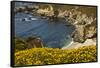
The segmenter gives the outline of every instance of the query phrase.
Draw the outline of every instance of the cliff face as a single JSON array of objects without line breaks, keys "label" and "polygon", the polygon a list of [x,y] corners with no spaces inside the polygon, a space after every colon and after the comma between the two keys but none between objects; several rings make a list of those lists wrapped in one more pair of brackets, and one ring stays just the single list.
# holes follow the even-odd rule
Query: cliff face
[{"label": "cliff face", "polygon": [[29,37],[26,41],[28,44],[28,48],[39,48],[43,47],[43,44],[41,39],[37,37]]},{"label": "cliff face", "polygon": [[[77,10],[79,9],[73,9],[73,10],[69,12],[68,19],[66,19],[76,27],[75,31],[73,32],[71,36],[72,36],[73,42],[70,46],[73,45],[71,46],[79,45],[77,46],[88,45],[96,45],[97,31],[97,25],[96,21],[97,21],[96,17],[96,13],[95,14],[96,11],[96,9],[94,10],[95,12],[93,13],[89,13],[91,14],[84,13],[80,11]],[[86,12],[91,11],[92,11],[92,8],[90,11],[90,7],[89,10]],[[87,40],[88,42],[86,45]],[[84,11],[86,11],[85,9]],[[88,16],[89,15],[91,16]]]},{"label": "cliff face", "polygon": [[[73,25],[76,27],[76,30],[73,32],[72,37],[75,42],[83,42],[87,39],[97,38],[96,37],[96,18],[90,17],[92,16],[88,17],[86,16],[88,15],[83,14],[79,16],[77,13],[76,19],[73,20]],[[73,19],[73,17],[71,18]],[[70,18],[70,20],[71,20],[71,19]]]},{"label": "cliff face", "polygon": [[38,37],[29,37],[26,39],[24,39],[16,37],[14,41],[15,41],[15,50],[18,51],[32,48],[40,48],[44,47],[43,44],[42,40]]},{"label": "cliff face", "polygon": [[[76,14],[76,17],[74,17],[75,16],[73,12],[73,16],[71,17],[73,21],[73,24],[76,28],[75,32],[73,33],[73,37],[72,37],[74,39],[75,42],[84,42],[86,39],[92,39],[92,38],[96,38],[96,34],[97,32],[96,32],[97,27],[96,26],[97,24],[96,24],[96,17],[93,17],[93,16],[87,16],[87,15],[82,13],[80,14],[78,13]],[[79,40],[76,40],[76,39],[79,39]],[[70,18],[69,18],[71,20]],[[74,17],[74,18],[73,18]],[[74,20],[73,20],[74,19]]]}]

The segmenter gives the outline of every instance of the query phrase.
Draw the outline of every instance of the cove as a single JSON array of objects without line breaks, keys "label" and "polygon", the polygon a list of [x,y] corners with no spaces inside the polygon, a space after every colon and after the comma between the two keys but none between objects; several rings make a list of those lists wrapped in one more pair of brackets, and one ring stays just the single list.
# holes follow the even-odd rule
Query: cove
[{"label": "cove", "polygon": [[16,15],[15,13],[15,34],[17,37],[26,38],[33,36],[37,36],[41,38],[43,41],[43,43],[45,47],[56,48],[61,48],[65,45],[69,44],[72,40],[70,36],[71,36],[72,32],[76,29],[75,28],[73,25],[69,26],[65,26],[68,24],[70,24],[65,20],[55,21],[51,21],[45,18],[43,18],[39,16],[33,16],[30,14],[21,13],[17,13]]}]

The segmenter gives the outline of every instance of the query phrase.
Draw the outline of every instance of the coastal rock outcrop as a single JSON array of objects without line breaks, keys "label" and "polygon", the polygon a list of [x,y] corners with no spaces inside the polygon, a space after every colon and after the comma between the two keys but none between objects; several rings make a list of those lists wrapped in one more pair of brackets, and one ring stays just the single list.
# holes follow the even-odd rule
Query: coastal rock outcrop
[{"label": "coastal rock outcrop", "polygon": [[[73,33],[72,37],[76,43],[77,42],[83,42],[87,39],[96,38],[96,33],[97,35],[96,28],[97,30],[96,26],[97,24],[96,23],[96,19],[93,19],[93,17],[87,17],[87,16],[83,14],[83,15],[78,18],[76,18],[74,23],[73,23],[76,28],[75,32]],[[79,39],[79,41],[77,41],[74,39]]]},{"label": "coastal rock outcrop", "polygon": [[43,43],[41,39],[38,37],[29,37],[26,39],[15,37],[15,43],[14,41],[15,45],[15,51],[18,51],[32,48],[42,48],[43,47]]},{"label": "coastal rock outcrop", "polygon": [[26,41],[28,44],[28,48],[39,48],[43,47],[43,43],[41,39],[36,37],[29,37]]}]

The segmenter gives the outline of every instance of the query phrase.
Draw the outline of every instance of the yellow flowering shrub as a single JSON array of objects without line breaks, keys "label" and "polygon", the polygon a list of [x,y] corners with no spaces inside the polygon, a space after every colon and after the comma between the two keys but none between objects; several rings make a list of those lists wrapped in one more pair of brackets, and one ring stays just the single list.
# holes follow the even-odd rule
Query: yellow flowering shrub
[{"label": "yellow flowering shrub", "polygon": [[93,62],[97,61],[97,57],[96,59],[97,55],[96,50],[96,46],[92,45],[91,46],[87,46],[81,47],[77,49],[64,49],[66,50],[55,48],[34,48],[25,50],[19,51],[15,53],[15,66],[26,65],[40,65],[51,64],[55,64],[70,63],[74,63],[79,62],[77,63],[82,62]]}]

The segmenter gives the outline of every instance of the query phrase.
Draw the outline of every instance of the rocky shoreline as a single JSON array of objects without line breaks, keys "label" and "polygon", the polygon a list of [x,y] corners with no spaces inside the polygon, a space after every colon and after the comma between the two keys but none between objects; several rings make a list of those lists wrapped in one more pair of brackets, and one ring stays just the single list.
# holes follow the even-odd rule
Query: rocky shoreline
[{"label": "rocky shoreline", "polygon": [[[76,29],[75,30],[72,34],[71,37],[72,37],[72,41],[71,44],[65,46],[61,49],[65,48],[63,49],[68,48],[76,48],[81,46],[96,45],[97,31],[97,25],[96,21],[97,23],[96,12],[96,7],[90,7],[74,6],[73,8],[64,10],[58,9],[57,9],[51,5],[47,5],[46,8],[44,8],[40,6],[34,8],[34,9],[36,11],[32,12],[34,11],[32,9],[27,7],[27,9],[30,9],[30,10],[26,12],[31,12],[31,13],[33,12],[33,14],[35,13],[37,15],[44,17],[48,17],[50,21],[51,20],[57,20],[58,18],[62,18],[69,22],[70,24],[75,26]],[[23,12],[22,11],[22,9],[20,10],[17,9],[17,11]],[[23,9],[23,10],[27,10],[25,9]]]},{"label": "rocky shoreline", "polygon": [[[97,25],[96,21],[97,21],[95,12],[93,13],[89,13],[91,14],[87,13],[89,14],[85,13],[81,12],[83,11],[77,11],[81,8],[79,7],[74,7],[74,8],[70,10],[60,11],[56,14],[56,17],[65,18],[66,20],[67,21],[76,27],[75,31],[72,33],[71,38],[72,36],[72,40],[71,44],[65,46],[66,49],[66,47],[69,48],[76,48],[82,46],[96,45],[96,40],[97,34],[96,30],[97,32]],[[54,8],[50,6],[51,10],[52,11],[48,11],[48,13],[44,13],[45,15],[50,16],[55,16],[55,11],[53,11]],[[90,8],[89,9],[88,11],[92,11],[92,9],[93,8],[89,7],[86,9]],[[83,10],[85,8],[84,6]],[[51,14],[51,15],[48,14],[52,13]],[[40,10],[42,10],[41,8]],[[39,10],[38,11],[39,13]],[[67,47],[68,46],[70,47]]]},{"label": "rocky shoreline", "polygon": [[[88,11],[86,10],[83,11],[87,11],[85,12],[80,11],[79,11],[82,7],[75,6],[77,7],[75,7],[74,8],[69,10],[61,11],[58,12],[56,10],[57,14],[56,13],[56,17],[65,18],[67,22],[68,21],[72,26],[73,24],[76,28],[74,32],[72,33],[71,38],[72,36],[72,40],[71,44],[67,45],[66,45],[65,49],[68,45],[69,47],[67,48],[76,48],[81,46],[96,45],[96,40],[97,34],[96,30],[97,32],[97,25],[96,21],[97,21],[96,17],[96,13],[95,12],[91,13],[85,13],[89,11],[91,11],[94,10],[90,7],[86,8],[88,9]],[[44,10],[42,9],[40,9],[38,10],[38,14],[40,10],[41,10],[41,13],[39,14],[43,14],[42,13],[47,16],[55,16],[55,12],[54,10],[53,12],[54,9],[51,5],[50,8],[51,9],[49,12],[48,8]],[[83,9],[86,9],[84,6]],[[96,11],[95,9],[94,11]]]}]

